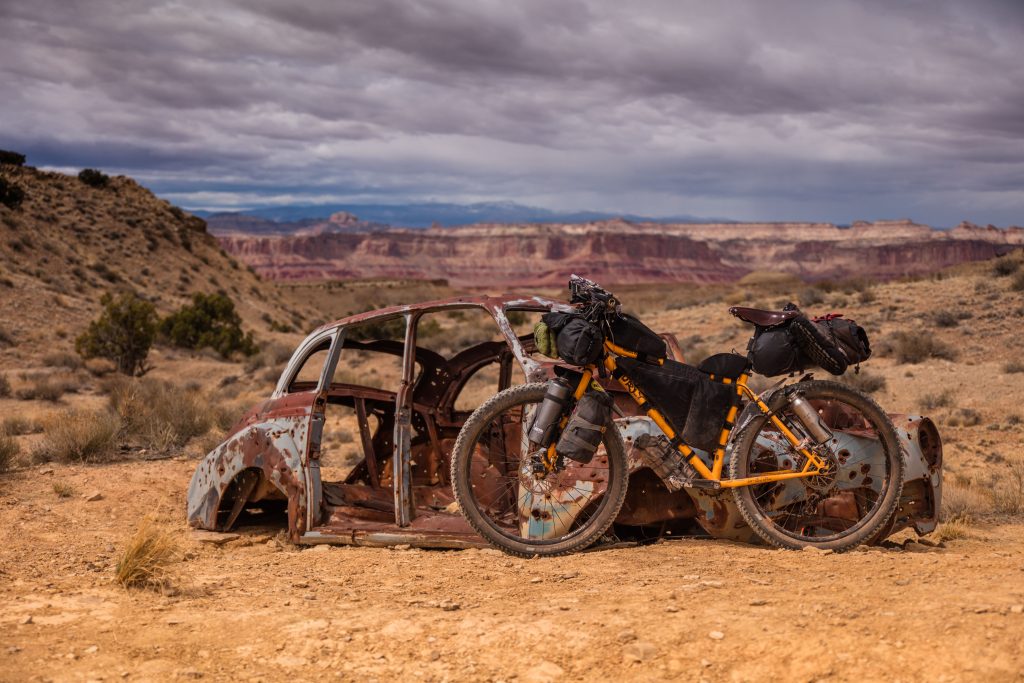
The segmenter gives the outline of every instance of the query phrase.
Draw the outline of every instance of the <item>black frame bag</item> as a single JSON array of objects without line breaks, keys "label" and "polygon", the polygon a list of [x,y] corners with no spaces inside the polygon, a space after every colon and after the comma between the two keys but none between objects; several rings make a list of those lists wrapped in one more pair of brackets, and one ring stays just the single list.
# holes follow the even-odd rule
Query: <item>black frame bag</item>
[{"label": "black frame bag", "polygon": [[708,374],[692,366],[667,359],[663,365],[654,365],[627,358],[618,358],[617,364],[690,446],[710,453],[716,449],[729,408],[739,400],[735,386],[710,380]]}]

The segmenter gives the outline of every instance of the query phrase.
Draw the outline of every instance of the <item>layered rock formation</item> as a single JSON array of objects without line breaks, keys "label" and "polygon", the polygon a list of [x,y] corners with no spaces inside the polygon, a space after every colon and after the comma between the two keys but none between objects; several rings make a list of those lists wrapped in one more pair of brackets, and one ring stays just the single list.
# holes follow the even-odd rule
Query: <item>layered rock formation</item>
[{"label": "layered rock formation", "polygon": [[297,233],[268,236],[234,232],[218,236],[226,250],[267,277],[283,279],[409,278],[446,279],[457,287],[559,285],[574,271],[608,284],[648,282],[728,282],[754,271],[788,272],[810,281],[858,276],[886,279],[927,272],[964,262],[988,259],[1024,245],[1024,229],[981,227],[966,223],[946,232],[908,221],[859,222],[845,229],[829,223],[751,223],[683,224],[635,223],[619,220],[580,224],[477,225],[458,228],[391,229],[364,227],[348,214],[317,224],[303,225]]}]

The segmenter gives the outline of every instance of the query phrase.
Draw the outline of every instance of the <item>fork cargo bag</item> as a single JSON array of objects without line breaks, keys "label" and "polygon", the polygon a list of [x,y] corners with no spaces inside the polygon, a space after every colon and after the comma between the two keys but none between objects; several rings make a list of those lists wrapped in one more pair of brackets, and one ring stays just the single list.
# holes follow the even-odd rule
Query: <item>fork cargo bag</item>
[{"label": "fork cargo bag", "polygon": [[580,463],[589,463],[601,443],[604,433],[611,421],[613,397],[605,391],[589,391],[579,400],[556,445],[556,453]]},{"label": "fork cargo bag", "polygon": [[617,362],[619,369],[627,375],[688,445],[711,453],[716,448],[729,408],[738,400],[735,385],[727,385],[710,380],[707,374],[692,366],[667,359],[663,365],[655,365],[628,358],[618,358]]}]

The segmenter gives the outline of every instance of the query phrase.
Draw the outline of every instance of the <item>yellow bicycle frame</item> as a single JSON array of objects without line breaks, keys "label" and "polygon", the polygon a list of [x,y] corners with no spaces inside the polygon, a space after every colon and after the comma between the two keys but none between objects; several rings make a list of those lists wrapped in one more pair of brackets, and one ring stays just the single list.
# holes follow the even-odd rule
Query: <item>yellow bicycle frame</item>
[{"label": "yellow bicycle frame", "polygon": [[[680,440],[677,449],[702,478],[720,483],[720,488],[732,488],[812,476],[821,474],[826,464],[820,457],[803,446],[796,436],[746,384],[749,375],[743,374],[735,380],[737,394],[752,400],[794,448],[805,457],[805,464],[800,471],[782,470],[739,479],[722,479],[725,448],[738,413],[738,406],[732,406],[727,414],[714,454],[710,470],[692,448]],[[635,359],[638,354],[605,340],[604,368],[613,375],[617,367],[615,355]],[[640,406],[649,405],[645,396],[626,375],[620,374],[618,381]],[[676,433],[657,409],[649,407],[645,411],[670,440],[676,439]],[[592,365],[586,367],[576,388],[574,397],[577,401],[585,394],[598,368]],[[554,443],[548,449],[546,461],[552,469],[557,458]],[[723,377],[717,380],[713,374],[710,379],[732,385],[733,379]]]}]

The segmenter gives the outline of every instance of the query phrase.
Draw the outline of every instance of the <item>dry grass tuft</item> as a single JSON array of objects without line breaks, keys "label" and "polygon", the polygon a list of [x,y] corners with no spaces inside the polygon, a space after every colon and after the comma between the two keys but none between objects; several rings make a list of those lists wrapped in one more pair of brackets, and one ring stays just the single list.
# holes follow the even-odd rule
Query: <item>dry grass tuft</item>
[{"label": "dry grass tuft", "polygon": [[955,401],[955,392],[950,389],[945,389],[939,392],[926,394],[919,399],[919,406],[924,410],[934,410],[938,408],[949,407],[953,405]]},{"label": "dry grass tuft", "polygon": [[20,447],[17,441],[12,437],[4,433],[0,433],[0,472],[5,472],[13,467],[20,452]]},{"label": "dry grass tuft", "polygon": [[967,522],[979,515],[987,513],[991,510],[991,502],[984,492],[975,487],[972,482],[963,482],[955,479],[951,479],[946,482],[942,492],[942,507],[940,516],[943,522],[963,521]]},{"label": "dry grass tuft", "polygon": [[116,568],[116,581],[126,588],[143,588],[157,590],[162,590],[170,587],[171,577],[169,567],[180,558],[180,551],[174,538],[168,531],[157,524],[152,517],[147,516],[142,521],[118,558]]},{"label": "dry grass tuft", "polygon": [[6,375],[0,375],[0,397],[9,397],[12,393],[12,389],[9,381]]},{"label": "dry grass tuft", "polygon": [[15,395],[22,400],[40,400],[52,402],[58,402],[66,393],[75,393],[80,389],[80,384],[75,378],[68,376],[60,376],[49,374],[35,374],[21,377],[29,383],[16,391]]},{"label": "dry grass tuft", "polygon": [[36,421],[17,415],[11,415],[4,418],[0,426],[0,434],[5,434],[11,436],[17,436],[34,433],[41,431],[41,427]]},{"label": "dry grass tuft", "polygon": [[126,436],[143,446],[157,450],[164,450],[181,447],[192,438],[208,433],[214,419],[211,408],[195,388],[175,386],[169,383],[146,378],[140,379],[123,378],[109,384],[110,405],[123,422]]},{"label": "dry grass tuft", "polygon": [[76,489],[71,485],[66,482],[56,481],[58,482],[53,482],[52,487],[53,492],[60,498],[70,498],[76,493]]},{"label": "dry grass tuft", "polygon": [[917,333],[899,332],[892,337],[892,352],[898,362],[914,364],[933,358],[956,360],[958,356],[956,349],[942,341],[926,333]]},{"label": "dry grass tuft", "polygon": [[81,410],[66,410],[49,419],[44,427],[44,437],[37,454],[40,459],[53,459],[65,462],[99,462],[111,459],[115,452],[121,430],[121,421],[117,416],[106,410],[93,411]]},{"label": "dry grass tuft", "polygon": [[1001,467],[1003,475],[997,480],[992,492],[994,506],[997,512],[1016,515],[1024,512],[1024,456],[1017,455],[1009,457]]},{"label": "dry grass tuft", "polygon": [[940,524],[933,533],[936,541],[943,542],[962,539],[970,537],[970,521],[967,519],[955,519],[941,524]]},{"label": "dry grass tuft", "polygon": [[874,374],[866,370],[857,373],[849,372],[840,379],[844,383],[856,389],[865,393],[873,393],[885,389],[887,382],[885,376]]}]

